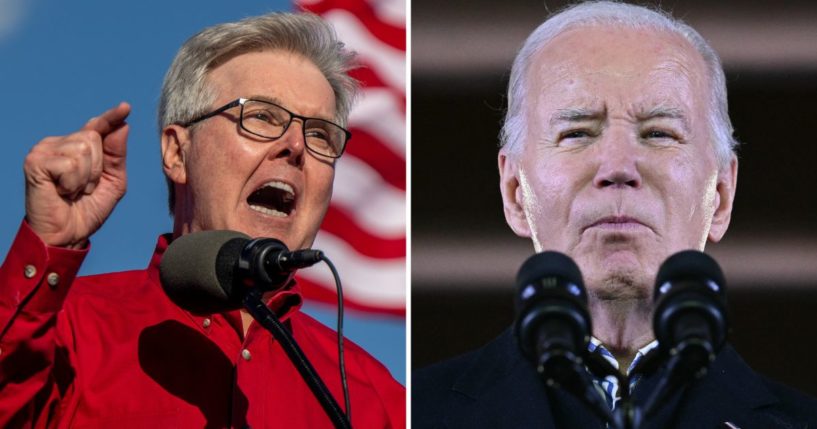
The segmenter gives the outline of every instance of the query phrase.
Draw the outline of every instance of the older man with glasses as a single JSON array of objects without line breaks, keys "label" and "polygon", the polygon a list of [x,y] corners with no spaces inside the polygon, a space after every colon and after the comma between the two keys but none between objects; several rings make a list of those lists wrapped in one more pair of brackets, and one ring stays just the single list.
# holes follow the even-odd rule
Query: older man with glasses
[{"label": "older man with glasses", "polygon": [[[209,27],[185,42],[165,77],[159,109],[159,123],[163,169],[168,183],[174,231],[160,238],[148,268],[143,270],[75,278],[89,245],[89,237],[104,223],[125,191],[129,104],[123,103],[88,121],[79,131],[65,136],[44,138],[25,159],[26,217],[0,271],[0,423],[2,427],[305,427],[331,427],[330,419],[277,342],[243,310],[208,313],[191,312],[178,307],[163,291],[158,266],[172,240],[198,231],[233,230],[255,237],[276,237],[290,249],[310,248],[327,210],[332,191],[335,162],[342,154],[351,133],[344,129],[356,87],[348,74],[354,55],[344,49],[331,27],[315,16],[302,14],[272,14]],[[356,427],[404,427],[404,390],[380,363],[354,344],[347,344],[346,368],[352,407],[351,424]],[[299,311],[302,301],[297,284],[291,283],[263,297],[298,343],[338,403],[343,397],[336,333]]]}]

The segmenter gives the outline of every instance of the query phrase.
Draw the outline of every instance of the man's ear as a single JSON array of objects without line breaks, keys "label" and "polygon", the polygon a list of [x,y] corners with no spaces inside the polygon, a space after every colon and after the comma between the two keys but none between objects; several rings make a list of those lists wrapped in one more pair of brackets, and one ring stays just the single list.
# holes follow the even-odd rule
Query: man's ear
[{"label": "man's ear", "polygon": [[161,145],[163,168],[165,174],[169,180],[177,184],[182,184],[186,183],[186,179],[185,150],[190,141],[190,133],[187,128],[174,124],[168,126],[163,129],[161,139]]},{"label": "man's ear", "polygon": [[498,163],[500,179],[500,188],[506,221],[512,230],[520,237],[531,237],[531,233],[530,228],[524,208],[523,193],[520,184],[518,163],[512,155],[508,155],[504,150],[500,150],[498,157]]},{"label": "man's ear", "polygon": [[713,215],[708,238],[710,242],[717,243],[724,236],[730,223],[736,189],[738,166],[737,156],[733,155],[729,165],[719,172],[716,188],[715,202],[714,206],[715,210]]}]

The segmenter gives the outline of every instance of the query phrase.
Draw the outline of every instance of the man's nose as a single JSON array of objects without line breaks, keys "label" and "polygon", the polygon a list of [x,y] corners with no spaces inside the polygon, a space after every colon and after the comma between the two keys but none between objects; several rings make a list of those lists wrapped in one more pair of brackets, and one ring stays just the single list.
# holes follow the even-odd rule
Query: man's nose
[{"label": "man's nose", "polygon": [[299,166],[303,165],[305,156],[306,146],[303,127],[304,125],[300,119],[293,119],[284,133],[278,140],[271,142],[271,150],[269,156],[272,158],[286,158],[293,165]]},{"label": "man's nose", "polygon": [[597,153],[598,159],[598,166],[594,180],[594,185],[598,188],[632,188],[637,189],[642,186],[642,178],[640,170],[640,154],[641,148],[636,137],[624,131],[611,131],[597,143],[599,145]]}]

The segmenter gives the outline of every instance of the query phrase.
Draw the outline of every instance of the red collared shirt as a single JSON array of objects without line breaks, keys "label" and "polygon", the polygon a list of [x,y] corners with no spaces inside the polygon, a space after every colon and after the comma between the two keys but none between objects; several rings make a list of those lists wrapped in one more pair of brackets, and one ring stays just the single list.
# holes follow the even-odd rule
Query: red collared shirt
[{"label": "red collared shirt", "polygon": [[[161,236],[148,269],[74,278],[87,252],[47,247],[24,222],[0,271],[0,427],[72,428],[317,428],[332,427],[331,422],[278,343],[260,325],[253,323],[244,337],[239,312],[196,316],[177,307],[168,299],[160,285],[158,265],[168,240]],[[359,347],[347,341],[345,351],[353,428],[405,428],[405,389],[393,379],[385,367]],[[300,311],[301,299],[296,286],[276,294],[268,304],[290,327],[294,337],[339,404],[344,402],[338,371],[336,333]]]}]

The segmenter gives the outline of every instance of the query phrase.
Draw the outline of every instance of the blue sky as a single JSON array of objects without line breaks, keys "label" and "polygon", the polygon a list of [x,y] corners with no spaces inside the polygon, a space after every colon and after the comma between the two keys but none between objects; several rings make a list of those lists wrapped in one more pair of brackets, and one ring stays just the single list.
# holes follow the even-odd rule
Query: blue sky
[{"label": "blue sky", "polygon": [[[104,226],[92,238],[93,247],[80,272],[85,274],[145,268],[159,234],[170,230],[172,223],[166,208],[166,191],[160,164],[155,114],[162,79],[178,47],[189,37],[206,26],[291,7],[290,2],[249,0],[233,2],[159,1],[155,0],[132,2],[35,0],[0,0],[0,170],[6,202],[0,213],[0,251],[6,252],[24,215],[23,159],[31,147],[46,136],[67,134],[77,130],[90,118],[123,100],[132,105],[130,138],[128,144],[128,192]],[[399,381],[405,383],[405,324],[402,318],[369,316],[347,311],[346,335],[385,363]],[[310,305],[306,311],[334,328],[335,308]]]}]

